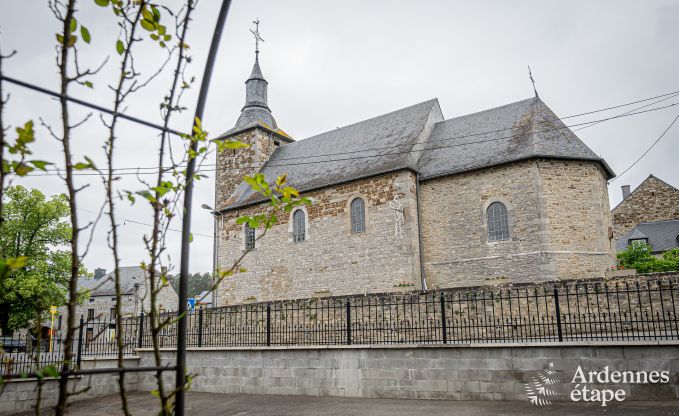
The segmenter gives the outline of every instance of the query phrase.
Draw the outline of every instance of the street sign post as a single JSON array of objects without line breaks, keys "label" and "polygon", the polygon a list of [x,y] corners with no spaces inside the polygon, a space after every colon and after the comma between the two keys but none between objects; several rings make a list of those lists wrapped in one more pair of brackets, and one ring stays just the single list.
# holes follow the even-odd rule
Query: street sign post
[{"label": "street sign post", "polygon": [[192,312],[195,310],[196,300],[195,298],[188,298],[187,301],[187,309]]},{"label": "street sign post", "polygon": [[50,354],[52,352],[53,344],[54,324],[54,320],[55,316],[57,313],[57,306],[50,306],[51,321],[50,330],[50,335],[49,350]]}]

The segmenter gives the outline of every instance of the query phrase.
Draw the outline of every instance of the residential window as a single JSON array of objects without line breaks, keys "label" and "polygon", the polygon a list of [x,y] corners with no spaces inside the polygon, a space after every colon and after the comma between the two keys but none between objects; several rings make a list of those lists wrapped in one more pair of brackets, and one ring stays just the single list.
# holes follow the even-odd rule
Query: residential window
[{"label": "residential window", "polygon": [[87,312],[87,320],[89,321],[94,320],[94,314],[95,310],[93,309],[88,309]]},{"label": "residential window", "polygon": [[110,318],[111,320],[115,320],[116,318],[116,309],[114,308],[110,308]]},{"label": "residential window", "polygon": [[251,227],[246,223],[244,225],[244,234],[245,246],[245,250],[251,250],[255,248],[255,235],[256,229]]},{"label": "residential window", "polygon": [[365,231],[365,204],[362,198],[355,198],[350,205],[350,209],[351,231],[353,234],[364,233]]},{"label": "residential window", "polygon": [[488,242],[507,240],[509,239],[509,233],[508,216],[506,206],[500,202],[494,202],[487,207],[487,216]]},{"label": "residential window", "polygon": [[89,299],[89,303],[94,303],[95,299],[90,297]]},{"label": "residential window", "polygon": [[293,241],[296,243],[305,241],[305,224],[306,220],[304,210],[297,210],[293,215]]},{"label": "residential window", "polygon": [[640,238],[636,239],[629,239],[628,242],[628,246],[636,245],[641,244],[648,244],[648,238]]},{"label": "residential window", "polygon": [[62,315],[59,315],[58,318],[58,322],[57,329],[60,330],[62,329]]}]

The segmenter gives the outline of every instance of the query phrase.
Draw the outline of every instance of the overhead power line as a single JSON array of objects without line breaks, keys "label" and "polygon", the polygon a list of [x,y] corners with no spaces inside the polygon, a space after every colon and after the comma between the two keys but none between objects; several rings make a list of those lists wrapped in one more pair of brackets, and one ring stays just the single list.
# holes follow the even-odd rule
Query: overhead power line
[{"label": "overhead power line", "polygon": [[[146,223],[138,221],[125,218],[119,218],[120,221],[126,222],[153,227],[153,224]],[[214,236],[212,235],[203,234],[199,233],[193,233],[194,236],[198,236],[210,238],[214,238]],[[77,208],[78,210],[94,214],[98,214],[98,212],[82,208]],[[176,229],[168,228],[168,231],[179,232],[183,232],[180,230]],[[122,224],[118,224],[120,225],[124,225],[124,223]]]},{"label": "overhead power line", "polygon": [[[333,162],[390,156],[413,153],[428,150],[434,150],[464,146],[514,138],[522,134],[511,135],[461,143],[455,143],[447,145],[426,147],[429,143],[448,141],[457,139],[477,136],[490,133],[478,133],[456,136],[443,139],[430,141],[423,144],[425,147],[403,151],[397,151],[371,155],[362,155],[350,157],[319,160],[291,162],[292,163],[271,163],[267,165],[271,167],[288,166],[295,166],[320,163],[329,163]],[[659,107],[653,108],[641,111],[629,112],[618,115],[596,120],[568,125],[564,125],[559,127],[538,131],[537,133],[542,133],[559,130],[617,119],[661,110],[673,107],[679,105],[679,102]],[[405,146],[403,145],[397,145],[342,152],[330,153],[323,155],[302,156],[278,159],[278,161],[315,159],[381,150],[386,150]],[[156,171],[146,172],[118,172],[115,176],[158,174],[157,167]],[[53,171],[48,173],[38,173],[26,175],[31,177],[44,176],[55,176],[59,174]],[[78,176],[101,176],[101,173],[93,172],[73,173]],[[207,169],[201,167],[200,172],[206,172],[215,171],[215,168]],[[213,164],[207,164],[203,166],[216,166]],[[496,130],[498,132],[509,129]]]},{"label": "overhead power line", "polygon": [[678,114],[658,138],[654,141],[652,145],[637,159],[612,180],[610,181],[612,182],[618,179],[626,173],[631,169],[651,151],[657,144],[666,134],[671,128],[679,119],[679,114]]},{"label": "overhead power line", "polygon": [[[651,101],[662,97],[662,99],[637,108],[621,114],[627,115],[633,112],[675,97],[679,95],[679,91],[673,92],[630,102],[614,106],[568,116],[559,118],[562,120],[605,111],[631,105],[642,102]],[[298,157],[287,158],[278,160],[291,160],[303,158],[324,157],[343,154],[360,153],[373,150],[379,150],[396,147],[405,145],[396,145],[387,147],[369,148],[353,151]],[[449,138],[436,140],[426,142],[430,143],[487,134],[495,133],[512,130],[513,127],[474,133],[469,135],[455,136]],[[153,170],[155,175],[159,172],[156,165],[151,167],[136,167],[116,168],[112,170],[115,172],[130,170],[137,172],[144,170]],[[608,118],[600,120],[596,120],[582,123],[587,125],[573,131],[578,131],[601,123],[610,119]],[[169,171],[175,168],[179,169],[183,167],[183,164],[175,167],[168,166],[163,168]],[[48,172],[60,172],[63,170],[57,169],[48,169]],[[543,121],[536,124],[543,124],[551,121]],[[215,164],[206,164],[202,166],[215,166]],[[208,154],[214,152],[213,148]],[[571,125],[570,127],[574,127],[578,125]]]}]

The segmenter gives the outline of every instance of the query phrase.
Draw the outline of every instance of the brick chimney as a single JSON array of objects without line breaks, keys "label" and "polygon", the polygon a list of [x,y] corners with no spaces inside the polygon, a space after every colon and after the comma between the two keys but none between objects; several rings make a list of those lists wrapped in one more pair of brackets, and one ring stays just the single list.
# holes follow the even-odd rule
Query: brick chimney
[{"label": "brick chimney", "polygon": [[630,185],[624,185],[620,188],[622,188],[622,192],[623,200],[625,199],[629,196],[630,192]]}]

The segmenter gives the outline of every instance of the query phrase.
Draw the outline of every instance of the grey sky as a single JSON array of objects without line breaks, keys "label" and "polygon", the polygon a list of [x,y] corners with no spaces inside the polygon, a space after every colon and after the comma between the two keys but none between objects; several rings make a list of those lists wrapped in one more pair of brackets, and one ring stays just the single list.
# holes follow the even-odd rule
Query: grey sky
[{"label": "grey sky", "polygon": [[[530,63],[541,97],[560,117],[679,90],[679,1],[615,1],[495,1],[471,2],[397,1],[345,2],[313,1],[233,1],[210,91],[204,126],[215,135],[233,126],[244,101],[244,82],[252,68],[254,43],[248,30],[256,16],[261,20],[262,44],[260,58],[262,70],[269,83],[269,104],[280,127],[298,140],[312,135],[437,97],[447,119],[524,99],[533,95],[526,68]],[[57,26],[44,1],[0,1],[0,41],[4,52],[15,48],[20,54],[5,64],[6,74],[56,90],[57,82],[53,45]],[[658,137],[679,111],[675,108],[611,121],[577,132],[578,136],[620,173]],[[110,54],[106,69],[93,79],[96,89],[74,88],[74,95],[108,106],[112,95],[104,86],[112,80],[117,65],[114,47],[117,31],[108,14],[90,1],[82,0],[80,19],[91,30],[94,44],[81,50],[83,59],[94,65]],[[679,125],[675,127],[632,171],[612,182],[609,189],[612,206],[620,202],[620,185],[636,186],[651,173],[677,186],[679,181],[676,159],[679,149]],[[196,191],[191,270],[208,271],[212,263],[212,239],[197,234],[212,235],[211,215],[199,208],[201,203],[213,204],[213,179],[199,183]],[[121,129],[116,167],[155,166],[156,132],[125,123]],[[6,117],[12,125],[42,116],[47,122],[55,122],[56,104],[45,97],[5,84],[12,95]],[[219,3],[215,0],[200,0],[189,43],[195,60],[189,72],[200,78]],[[168,83],[165,75],[130,100],[127,113],[158,122],[158,105]],[[103,166],[103,131],[96,115],[77,132],[78,153],[90,155]],[[135,265],[145,257],[141,238],[150,228],[127,221],[122,227],[123,265]],[[86,266],[111,268],[112,260],[106,244],[107,222],[99,224]],[[103,201],[102,187],[96,175],[78,178],[93,185],[81,194],[80,206],[95,212]],[[63,165],[58,144],[40,127],[36,156]],[[64,191],[63,181],[56,177],[35,177],[15,181],[51,194]],[[142,204],[120,203],[120,217],[150,223],[149,209]],[[164,58],[160,49],[149,44],[141,50],[139,62],[145,69]],[[194,89],[183,102],[189,109],[172,126],[185,131],[190,124],[196,98]],[[177,268],[179,233],[171,233],[169,253]],[[134,176],[125,176],[120,186],[125,189],[141,189]],[[626,109],[568,121],[579,122],[617,114]],[[82,219],[93,219],[93,214],[83,210]],[[679,97],[663,103],[679,102]],[[77,116],[87,112],[77,108]]]}]

